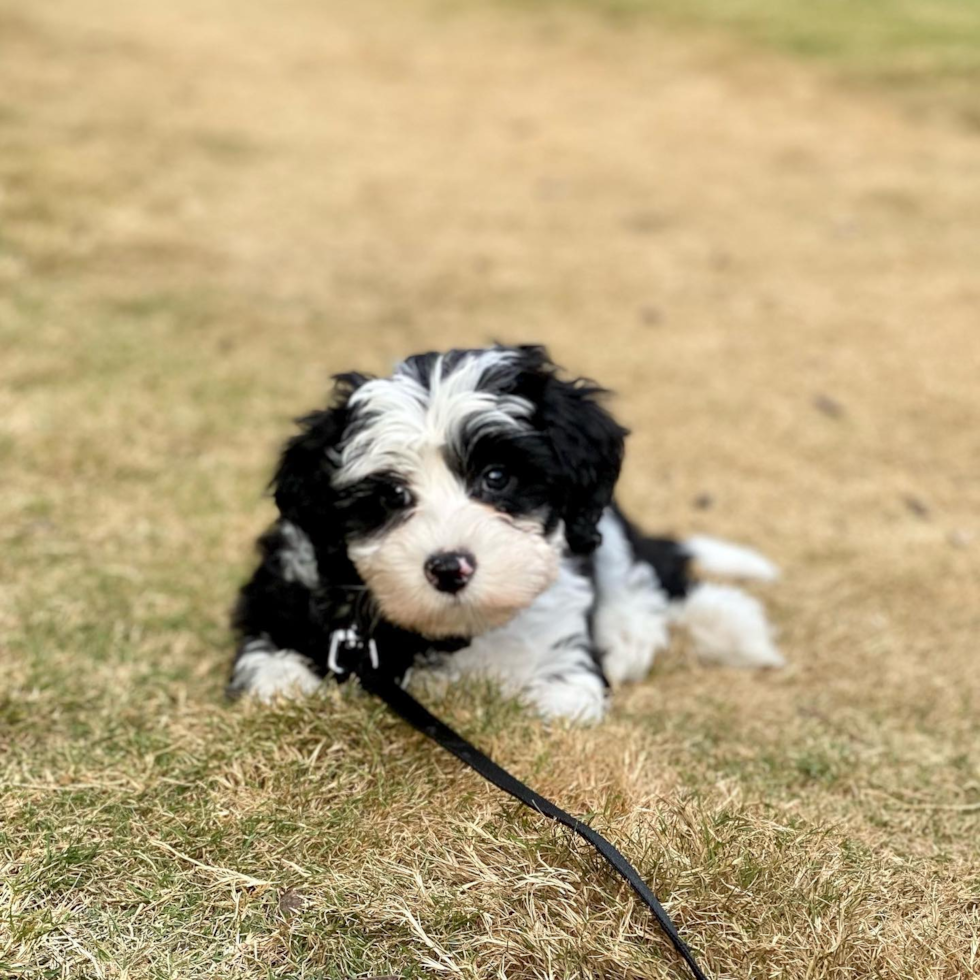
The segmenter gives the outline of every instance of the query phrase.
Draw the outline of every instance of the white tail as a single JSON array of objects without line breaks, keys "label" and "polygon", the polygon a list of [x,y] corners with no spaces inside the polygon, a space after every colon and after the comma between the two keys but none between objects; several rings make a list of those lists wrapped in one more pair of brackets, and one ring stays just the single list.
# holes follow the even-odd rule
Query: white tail
[{"label": "white tail", "polygon": [[705,573],[729,577],[773,581],[779,577],[779,569],[763,555],[753,549],[709,536],[694,536],[683,541],[683,548],[698,564]]}]

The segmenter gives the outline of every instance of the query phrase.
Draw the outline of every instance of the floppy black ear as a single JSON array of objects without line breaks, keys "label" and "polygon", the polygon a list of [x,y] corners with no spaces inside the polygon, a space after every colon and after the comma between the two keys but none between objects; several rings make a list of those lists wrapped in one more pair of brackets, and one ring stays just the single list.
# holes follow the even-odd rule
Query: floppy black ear
[{"label": "floppy black ear", "polygon": [[276,503],[282,516],[302,528],[316,544],[324,545],[339,530],[334,515],[334,493],[331,480],[336,467],[336,453],[348,422],[347,402],[353,390],[366,380],[364,376],[354,374],[337,376],[332,404],[323,410],[313,412],[297,420],[301,431],[287,442],[282,452],[277,470],[271,482]]},{"label": "floppy black ear", "polygon": [[557,369],[542,347],[522,348],[526,364],[536,378],[538,389],[530,397],[538,406],[534,425],[550,439],[559,474],[559,482],[555,489],[562,499],[562,514],[568,546],[574,554],[589,554],[602,542],[597,526],[604,510],[611,502],[623,461],[626,432],[598,402],[608,391],[585,379],[563,380],[557,377]]}]

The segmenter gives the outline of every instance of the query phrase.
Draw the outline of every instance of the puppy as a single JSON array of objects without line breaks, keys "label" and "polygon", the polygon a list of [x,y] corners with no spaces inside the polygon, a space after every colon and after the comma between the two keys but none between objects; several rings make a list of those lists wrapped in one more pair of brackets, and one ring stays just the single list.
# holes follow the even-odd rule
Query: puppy
[{"label": "puppy", "polygon": [[644,678],[674,623],[686,628],[701,658],[730,666],[774,666],[782,664],[760,603],[730,586],[699,583],[692,578],[692,562],[708,573],[769,579],[777,573],[765,558],[747,549],[704,537],[680,541],[642,536],[612,502],[627,435],[600,403],[603,391],[585,380],[564,380],[542,347],[500,347],[421,354],[407,359],[386,379],[351,373],[338,376],[331,404],[298,420],[300,431],[286,444],[272,483],[280,517],[259,540],[261,563],[240,594],[232,621],[239,641],[228,692],[264,699],[313,692],[329,672],[328,653],[334,632],[355,627],[377,650],[380,669],[403,681],[412,669],[450,680],[467,675],[486,675],[545,717],[595,722],[607,711],[609,686]]}]

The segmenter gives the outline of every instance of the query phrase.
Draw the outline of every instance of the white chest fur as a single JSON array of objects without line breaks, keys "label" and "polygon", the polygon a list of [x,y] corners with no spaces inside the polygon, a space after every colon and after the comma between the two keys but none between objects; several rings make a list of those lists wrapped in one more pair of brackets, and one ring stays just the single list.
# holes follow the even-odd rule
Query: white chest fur
[{"label": "white chest fur", "polygon": [[576,570],[572,562],[565,561],[555,582],[526,609],[505,625],[479,636],[467,647],[447,657],[434,666],[413,674],[424,684],[434,681],[437,685],[464,677],[483,677],[497,681],[505,694],[520,696],[544,715],[574,718],[584,721],[598,720],[605,710],[605,687],[595,667],[590,647],[588,616],[595,596],[591,582]]}]

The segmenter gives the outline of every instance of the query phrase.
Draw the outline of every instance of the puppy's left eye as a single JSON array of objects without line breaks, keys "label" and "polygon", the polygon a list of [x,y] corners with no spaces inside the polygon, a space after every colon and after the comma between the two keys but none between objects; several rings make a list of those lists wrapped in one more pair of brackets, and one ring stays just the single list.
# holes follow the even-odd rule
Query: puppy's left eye
[{"label": "puppy's left eye", "polygon": [[493,492],[499,492],[505,489],[509,486],[513,479],[508,470],[501,466],[491,466],[484,471],[481,478],[482,486],[486,489]]}]

